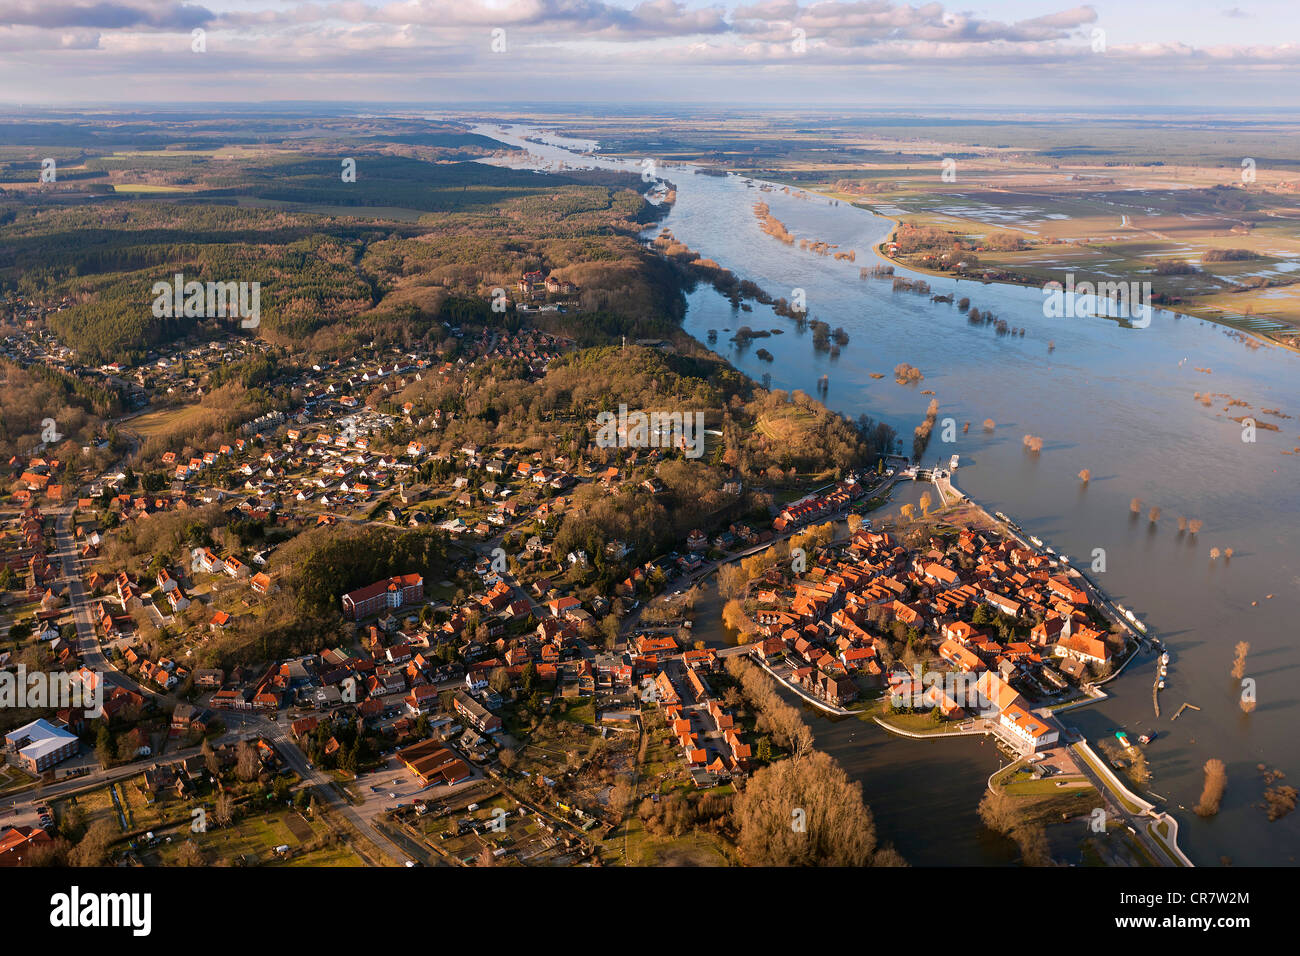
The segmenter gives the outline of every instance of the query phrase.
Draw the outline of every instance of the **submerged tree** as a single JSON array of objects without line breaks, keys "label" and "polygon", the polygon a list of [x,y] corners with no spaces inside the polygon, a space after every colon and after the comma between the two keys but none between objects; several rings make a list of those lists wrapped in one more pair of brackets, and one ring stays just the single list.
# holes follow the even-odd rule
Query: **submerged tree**
[{"label": "submerged tree", "polygon": [[1227,782],[1226,767],[1223,761],[1216,758],[1212,758],[1204,764],[1205,782],[1200,800],[1194,809],[1197,814],[1202,817],[1209,817],[1218,813],[1221,805]]},{"label": "submerged tree", "polygon": [[1251,646],[1249,642],[1243,641],[1238,641],[1235,646],[1234,651],[1234,659],[1231,674],[1235,679],[1240,680],[1244,677],[1246,670],[1246,660]]}]

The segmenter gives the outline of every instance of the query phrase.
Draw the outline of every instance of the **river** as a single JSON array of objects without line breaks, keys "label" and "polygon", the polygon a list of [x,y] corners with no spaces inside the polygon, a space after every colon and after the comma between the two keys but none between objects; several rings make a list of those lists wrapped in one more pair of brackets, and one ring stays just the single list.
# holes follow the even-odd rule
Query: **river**
[{"label": "river", "polygon": [[[742,313],[709,287],[690,294],[684,329],[703,343],[717,329],[716,350],[755,379],[768,373],[773,387],[815,392],[819,377],[829,375],[828,406],[853,417],[864,412],[893,425],[907,442],[933,396],[941,409],[926,462],[960,455],[956,486],[991,510],[1001,510],[1084,569],[1103,558],[1105,570],[1091,575],[1114,599],[1135,612],[1169,648],[1173,659],[1158,721],[1151,705],[1154,662],[1149,654],[1105,687],[1111,699],[1071,712],[1066,721],[1096,739],[1123,726],[1132,736],[1158,727],[1161,736],[1147,748],[1152,791],[1179,820],[1181,848],[1198,864],[1293,865],[1300,850],[1300,812],[1270,823],[1263,810],[1262,764],[1296,777],[1300,662],[1296,618],[1300,573],[1300,455],[1282,454],[1300,445],[1300,356],[1275,347],[1251,348],[1217,325],[1159,310],[1147,328],[1130,328],[1102,318],[1048,318],[1040,289],[921,276],[896,268],[899,276],[926,279],[935,293],[966,297],[1026,334],[998,336],[991,326],[972,326],[956,306],[893,290],[889,280],[860,279],[859,269],[881,263],[871,250],[893,226],[870,211],[807,194],[748,188],[741,178],[694,175],[688,166],[657,167],[677,187],[676,204],[661,225],[689,246],[781,298],[804,292],[810,317],[844,329],[850,338],[838,358],[814,351],[811,334],[759,304]],[[860,781],[882,831],[915,864],[1006,862],[1007,848],[980,831],[973,808],[998,757],[991,743],[903,741],[855,721],[837,722],[809,713],[819,742]],[[788,246],[762,232],[751,207],[761,198],[794,235],[857,251],[853,264]],[[594,164],[557,144],[590,147],[547,132],[550,147],[521,142],[531,130],[482,126],[476,131],[530,150],[547,163]],[[1226,762],[1229,784],[1220,813],[1207,821],[1194,816],[1207,758]],[[1237,641],[1250,642],[1246,676],[1255,682],[1256,709],[1242,713],[1240,684],[1229,674]],[[728,340],[740,325],[786,331],[742,349]],[[925,377],[918,385],[898,386],[891,371],[902,361],[918,367]],[[1240,414],[1281,426],[1244,442]],[[1192,396],[1217,392],[1250,404],[1229,409],[1221,396],[1207,408]],[[1199,535],[1178,532],[1178,515],[1204,521]],[[598,165],[639,172],[640,163],[599,160]],[[1038,455],[1022,447],[1026,433],[1044,439]],[[946,417],[957,423],[955,442],[941,441]],[[1234,549],[1231,560],[1210,558],[1213,547]],[[1169,720],[1184,700],[1201,708]],[[759,346],[774,354],[772,363],[755,356]],[[1086,467],[1093,476],[1086,486],[1075,476]],[[1140,516],[1129,511],[1134,496],[1143,502]],[[1147,517],[1152,505],[1163,511],[1154,525]],[[1278,409],[1292,418],[1270,417],[1262,409]]]}]

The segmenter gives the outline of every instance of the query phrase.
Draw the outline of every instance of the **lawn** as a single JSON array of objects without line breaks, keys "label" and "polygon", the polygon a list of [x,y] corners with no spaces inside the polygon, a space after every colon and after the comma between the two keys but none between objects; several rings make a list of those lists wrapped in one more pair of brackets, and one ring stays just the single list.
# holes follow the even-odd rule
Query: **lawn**
[{"label": "lawn", "polygon": [[950,720],[941,720],[937,722],[932,718],[929,712],[919,713],[909,713],[890,712],[881,715],[881,719],[890,726],[907,732],[931,735],[940,735],[960,730],[959,722]]},{"label": "lawn", "polygon": [[37,783],[38,781],[19,768],[6,765],[0,765],[0,794],[6,794],[19,791]]},{"label": "lawn", "polygon": [[561,719],[587,726],[595,726],[595,698],[573,698],[563,699],[558,706],[556,716]]},{"label": "lawn", "polygon": [[1004,783],[1003,790],[1008,796],[1037,796],[1082,793],[1096,793],[1095,789],[1082,775],[1071,775],[1053,776],[1035,780],[1029,772],[1022,770],[998,783]]},{"label": "lawn", "polygon": [[54,805],[56,819],[61,821],[71,806],[76,805],[82,810],[86,826],[101,818],[110,819],[116,826],[118,822],[117,812],[114,807],[109,787],[105,786],[57,801]]},{"label": "lawn", "polygon": [[[278,809],[270,813],[241,819],[229,827],[213,827],[204,833],[190,834],[183,831],[173,836],[173,842],[157,847],[155,854],[163,865],[174,865],[182,843],[181,836],[194,839],[209,862],[219,861],[235,864],[286,866],[360,866],[364,863],[345,844],[325,842],[320,848],[296,855],[290,859],[279,859],[273,851],[276,846],[287,845],[296,851],[310,840],[321,840],[328,837],[330,831],[322,822],[302,820],[295,811],[285,812]],[[311,833],[309,839],[300,839],[295,830],[304,835]]]},{"label": "lawn", "polygon": [[[679,866],[726,866],[731,864],[726,845],[721,839],[713,834],[701,831],[684,834],[679,837],[662,837],[649,832],[639,818],[633,815],[629,818],[626,839],[626,857],[621,860],[623,865],[668,867]],[[623,830],[614,830],[605,848],[620,854],[624,843]]]},{"label": "lawn", "polygon": [[[1081,749],[1071,748],[1072,755],[1083,760],[1100,776],[1105,780],[1105,773],[1101,766],[1094,760],[1085,754]],[[1141,809],[1117,792],[1112,794],[1124,807],[1128,812],[1136,814],[1141,813]]]},{"label": "lawn", "polygon": [[166,433],[180,424],[206,412],[200,405],[189,405],[149,412],[131,419],[129,426],[131,431],[138,432],[141,437],[146,440],[158,435]]},{"label": "lawn", "polygon": [[296,856],[284,861],[272,864],[288,868],[299,867],[317,868],[330,867],[362,867],[365,863],[345,844],[339,843]]}]

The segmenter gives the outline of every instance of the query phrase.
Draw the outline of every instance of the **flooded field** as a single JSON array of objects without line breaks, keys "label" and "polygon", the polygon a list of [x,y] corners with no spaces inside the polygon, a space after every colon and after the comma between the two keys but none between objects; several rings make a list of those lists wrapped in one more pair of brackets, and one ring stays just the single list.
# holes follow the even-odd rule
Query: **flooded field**
[{"label": "flooded field", "polygon": [[[761,305],[741,313],[708,287],[691,295],[685,329],[702,342],[717,329],[716,349],[752,377],[770,376],[771,386],[815,393],[819,377],[829,376],[826,404],[848,415],[871,414],[910,436],[932,396],[958,427],[954,443],[932,442],[927,460],[961,455],[956,485],[991,510],[1000,510],[1083,566],[1104,557],[1099,583],[1169,645],[1174,659],[1160,719],[1161,738],[1148,749],[1153,790],[1179,819],[1181,847],[1198,863],[1291,863],[1300,845],[1300,814],[1270,823],[1261,807],[1263,784],[1257,764],[1300,774],[1295,727],[1300,711],[1294,680],[1300,670],[1295,621],[1300,575],[1300,497],[1295,490],[1300,471],[1300,424],[1262,411],[1300,416],[1300,356],[1275,348],[1250,348],[1223,328],[1159,310],[1148,328],[1129,328],[1103,318],[1047,318],[1040,289],[900,274],[995,314],[1025,335],[999,335],[989,326],[970,324],[957,305],[931,301],[931,295],[892,291],[892,282],[860,278],[858,270],[877,261],[869,250],[889,232],[891,222],[856,208],[772,189],[760,195],[791,232],[857,250],[856,264],[787,246],[762,232],[751,208],[760,194],[735,177],[697,176],[676,167],[660,172],[678,186],[677,203],[664,223],[679,240],[780,297],[803,290],[811,316],[849,333],[839,358],[813,350],[812,337]],[[836,728],[815,723],[819,740],[859,776],[885,835],[899,844],[933,824],[904,786],[891,803],[901,769],[918,761],[931,769],[917,777],[973,811],[984,781],[947,751],[980,745],[955,742],[919,749],[900,741],[844,744]],[[1111,699],[1073,712],[1069,720],[1092,736],[1153,727],[1150,663],[1139,662],[1107,686]],[[1183,808],[1196,804],[1206,759],[1224,759],[1230,780],[1221,813],[1207,823]],[[1239,684],[1229,675],[1235,642],[1251,642],[1248,675],[1257,682],[1258,708],[1242,714]],[[740,325],[787,330],[764,342],[776,360],[767,363],[728,340]],[[900,387],[889,373],[902,361],[921,369],[923,382]],[[1243,442],[1242,415],[1278,425]],[[1185,700],[1202,708],[1172,723],[1167,717]],[[1028,433],[1044,439],[1041,453],[1027,453],[1021,440]],[[1203,521],[1199,535],[1179,530],[1179,517]],[[532,147],[554,161],[575,156],[553,147]],[[1086,486],[1075,476],[1086,467],[1093,476]],[[1147,519],[1152,505],[1162,510],[1157,522]],[[1195,393],[1215,393],[1208,406]]]}]

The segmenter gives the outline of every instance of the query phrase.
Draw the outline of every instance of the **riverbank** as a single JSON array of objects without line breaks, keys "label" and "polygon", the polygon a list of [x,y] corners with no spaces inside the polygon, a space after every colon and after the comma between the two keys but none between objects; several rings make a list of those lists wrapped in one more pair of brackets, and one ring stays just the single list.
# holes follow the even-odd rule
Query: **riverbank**
[{"label": "riverbank", "polygon": [[[1152,723],[1150,655],[1142,654],[1106,686],[1108,697],[1073,709],[1070,721],[1095,740],[1119,727],[1135,732],[1161,731],[1148,759],[1163,804],[1191,806],[1201,792],[1204,760],[1248,753],[1294,774],[1291,734],[1295,703],[1285,698],[1244,717],[1222,688],[1227,653],[1213,635],[1231,633],[1252,644],[1252,659],[1287,669],[1299,661],[1282,602],[1263,600],[1268,593],[1282,594],[1300,571],[1300,557],[1280,530],[1300,519],[1300,500],[1288,492],[1295,480],[1289,445],[1261,432],[1259,445],[1243,449],[1239,426],[1191,399],[1213,369],[1213,389],[1248,398],[1254,408],[1284,408],[1293,401],[1298,356],[1286,350],[1232,347],[1222,329],[1202,322],[1162,321],[1141,334],[1109,322],[1072,323],[1069,349],[1043,350],[1061,323],[1044,319],[1036,291],[999,284],[982,285],[978,304],[1029,330],[1025,339],[973,330],[951,305],[893,291],[821,256],[797,254],[762,235],[752,216],[753,192],[734,177],[685,176],[667,226],[685,243],[769,289],[806,289],[811,312],[842,322],[852,341],[839,360],[809,348],[790,347],[774,366],[720,342],[712,347],[756,381],[768,374],[773,388],[804,391],[847,416],[866,413],[907,433],[930,398],[868,373],[923,358],[926,386],[938,390],[942,412],[960,425],[949,452],[961,454],[963,486],[988,507],[1014,514],[1025,530],[1071,555],[1107,555],[1106,591],[1143,619],[1176,656],[1179,691],[1205,711]],[[944,865],[955,852],[971,865],[1009,862],[1000,843],[985,835],[974,809],[990,770],[992,744],[935,740],[925,746],[808,707],[819,748],[832,753],[863,786],[883,828],[914,859]],[[1300,813],[1269,823],[1253,798],[1227,802],[1212,824],[1183,818],[1180,840],[1196,860],[1286,865],[1285,843],[1300,837]],[[764,198],[790,228],[863,250],[875,247],[891,223],[846,203],[796,201],[778,192]],[[774,311],[754,304],[752,317],[706,286],[690,294],[683,328],[702,344],[711,329],[766,326]],[[1202,534],[1175,533],[1169,517],[1159,524],[1133,518],[1129,503],[1136,496],[1172,515],[1206,518]],[[1025,432],[1045,437],[1042,454],[1027,453],[1019,440]],[[1232,566],[1208,557],[1211,545],[1238,549]],[[915,500],[918,489],[899,485],[892,501]],[[962,420],[997,422],[997,428],[961,430]],[[829,396],[814,387],[830,372]],[[732,643],[718,624],[715,645]],[[1086,467],[1094,477],[1089,484],[1075,478]]]},{"label": "riverbank", "polygon": [[[899,220],[882,216],[890,222],[891,228],[887,237],[872,250],[879,258],[893,266],[933,278],[942,278],[959,282],[963,280],[974,284],[1011,286],[1025,288],[1042,288],[1042,283],[1004,279],[989,279],[959,275],[921,266],[889,254],[887,248],[900,224]],[[1152,308],[1211,323],[1248,336],[1266,345],[1277,347],[1300,355],[1300,347],[1274,338],[1268,334],[1222,316],[1189,310],[1186,306],[1160,305]],[[881,215],[870,208],[853,203],[856,207],[875,215]],[[1292,327],[1292,335],[1300,330]]]},{"label": "riverbank", "polygon": [[[1021,281],[960,276],[910,263],[887,252],[888,246],[901,223],[900,219],[880,213],[871,205],[849,195],[823,191],[803,184],[772,179],[760,181],[797,191],[831,202],[843,203],[886,221],[890,226],[888,235],[871,250],[881,260],[919,275],[987,285],[997,285],[1027,288],[1041,288],[1043,283],[1027,279]],[[1236,320],[1208,311],[1199,311],[1184,303],[1179,306],[1161,305],[1156,308],[1232,330],[1264,344],[1281,348],[1294,354],[1300,354],[1300,336],[1294,345],[1273,337],[1280,334],[1295,335],[1300,332],[1300,328],[1280,319],[1268,319],[1286,328],[1273,332],[1265,332],[1252,328],[1243,321]],[[1144,281],[1135,275],[1132,279],[1120,277],[1111,281]],[[973,225],[987,225],[973,221]]]},{"label": "riverbank", "polygon": [[[1153,841],[1162,848],[1175,866],[1193,866],[1192,862],[1177,845],[1178,822],[1166,811],[1158,811],[1155,804],[1132,793],[1088,745],[1086,738],[1067,746],[1078,756],[1082,752],[1103,785],[1129,812],[1151,818],[1145,826]],[[1072,579],[1083,581],[1091,599],[1101,612],[1119,626],[1132,638],[1131,647],[1123,662],[1096,685],[1117,678],[1143,648],[1146,638],[1123,617],[1106,594],[1079,572],[1066,565]],[[945,481],[960,502],[976,509],[1025,548],[1041,553],[1003,521],[990,514],[980,503],[961,492],[948,477],[934,481]],[[1100,696],[1073,702],[1065,706],[1074,707],[1106,698],[1102,692]],[[890,728],[877,718],[880,724],[893,732],[916,737],[926,736]]]}]

